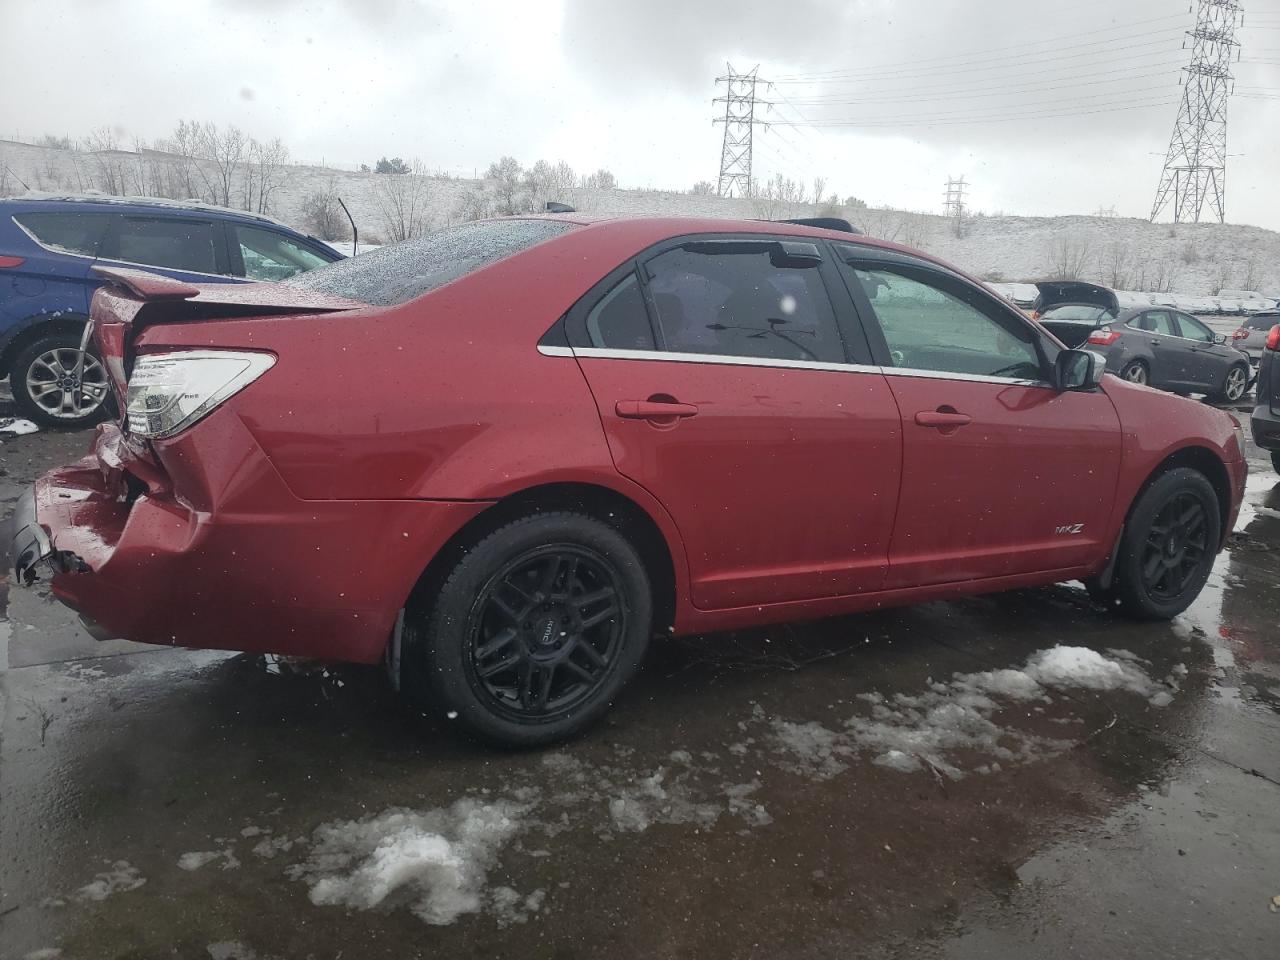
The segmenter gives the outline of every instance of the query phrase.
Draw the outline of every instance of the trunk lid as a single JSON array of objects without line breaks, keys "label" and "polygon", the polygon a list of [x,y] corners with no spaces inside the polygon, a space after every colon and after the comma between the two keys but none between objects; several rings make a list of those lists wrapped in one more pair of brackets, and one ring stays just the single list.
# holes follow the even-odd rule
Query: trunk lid
[{"label": "trunk lid", "polygon": [[244,284],[219,283],[196,285],[146,271],[96,265],[92,271],[109,281],[94,294],[90,309],[91,334],[112,384],[121,411],[125,409],[128,376],[133,360],[132,345],[140,329],[158,323],[180,323],[204,320],[255,319],[306,313],[328,313],[359,309],[367,305],[322,293],[297,289],[284,284],[260,282]]}]

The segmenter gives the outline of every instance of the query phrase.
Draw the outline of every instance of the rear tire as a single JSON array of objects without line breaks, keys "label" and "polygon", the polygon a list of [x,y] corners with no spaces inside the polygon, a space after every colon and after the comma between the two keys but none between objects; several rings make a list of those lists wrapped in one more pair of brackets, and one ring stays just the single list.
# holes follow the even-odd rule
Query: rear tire
[{"label": "rear tire", "polygon": [[1145,385],[1149,385],[1150,379],[1149,369],[1143,361],[1139,360],[1133,360],[1126,364],[1122,369],[1120,373],[1121,378],[1130,382]]},{"label": "rear tire", "polygon": [[650,640],[653,612],[650,582],[639,553],[616,529],[593,518],[572,512],[552,512],[525,517],[496,530],[465,553],[426,610],[410,611],[405,619],[403,681],[405,691],[423,711],[443,716],[473,737],[501,746],[530,747],[557,742],[576,735],[598,720],[639,666]]},{"label": "rear tire", "polygon": [[1220,402],[1235,403],[1245,396],[1248,390],[1250,371],[1248,363],[1234,364],[1226,373],[1221,390],[1214,396],[1214,400]]},{"label": "rear tire", "polygon": [[109,387],[104,367],[99,357],[91,350],[86,353],[84,366],[77,379],[75,365],[81,338],[69,332],[49,332],[27,346],[16,357],[10,369],[9,381],[15,404],[24,415],[41,426],[68,429],[87,427],[104,419],[108,411]]},{"label": "rear tire", "polygon": [[1144,620],[1166,620],[1181,613],[1197,598],[1209,575],[1220,543],[1221,522],[1217,495],[1204,475],[1190,468],[1177,468],[1158,477],[1140,496],[1131,510],[1122,539],[1111,591],[1125,615]]}]

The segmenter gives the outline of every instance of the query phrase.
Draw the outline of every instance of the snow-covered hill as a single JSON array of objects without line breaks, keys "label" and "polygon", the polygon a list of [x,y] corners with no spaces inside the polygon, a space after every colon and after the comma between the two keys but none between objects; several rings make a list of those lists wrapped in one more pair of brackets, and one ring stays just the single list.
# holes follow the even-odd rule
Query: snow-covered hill
[{"label": "snow-covered hill", "polygon": [[[1072,276],[1130,290],[1171,291],[1194,296],[1214,294],[1221,288],[1251,288],[1272,296],[1280,295],[1280,233],[1256,227],[1228,224],[1154,224],[1144,220],[1085,216],[1035,217],[970,217],[957,232],[955,221],[936,215],[875,208],[798,204],[647,190],[596,190],[576,188],[556,196],[582,210],[605,215],[661,215],[765,218],[824,215],[844,215],[869,234],[903,242],[931,252],[984,279],[1015,282]],[[137,192],[136,184],[149,179],[151,167],[169,162],[164,154],[117,151],[101,154],[0,141],[0,194],[17,195],[25,190],[82,192],[100,187],[105,177],[123,183],[122,192]],[[360,228],[361,241],[379,242],[395,236],[379,191],[396,175],[365,173],[316,166],[290,165],[280,170],[281,180],[271,197],[270,213],[291,225],[310,232],[303,209],[310,194],[331,191],[343,198]],[[487,181],[427,176],[418,181],[421,224],[432,228],[463,220],[480,205],[493,202],[496,186]]]}]

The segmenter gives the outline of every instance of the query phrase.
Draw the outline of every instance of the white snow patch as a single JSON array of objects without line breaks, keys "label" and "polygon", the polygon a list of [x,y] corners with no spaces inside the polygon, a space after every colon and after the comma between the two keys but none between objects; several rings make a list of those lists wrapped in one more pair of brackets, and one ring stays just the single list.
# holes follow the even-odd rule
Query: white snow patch
[{"label": "white snow patch", "polygon": [[251,852],[260,858],[271,859],[283,852],[289,851],[296,843],[303,842],[300,838],[296,841],[284,836],[278,837],[269,837],[262,840],[252,848]]},{"label": "white snow patch", "polygon": [[840,731],[815,722],[800,724],[777,720],[772,723],[776,747],[797,760],[797,769],[823,780],[840,773],[857,750],[872,750],[874,764],[904,773],[918,772],[926,766],[956,780],[965,775],[954,757],[961,752],[978,752],[992,759],[973,768],[984,773],[999,772],[1001,763],[1027,762],[1062,751],[1070,742],[1032,734],[999,724],[993,718],[1008,705],[1051,700],[1048,689],[1115,690],[1136,693],[1158,708],[1171,703],[1185,670],[1175,669],[1162,683],[1154,680],[1141,666],[1142,660],[1132,655],[1108,657],[1085,647],[1059,646],[1033,654],[1021,668],[955,674],[949,682],[933,682],[919,695],[899,693],[889,698],[875,692],[857,694],[856,698],[869,706],[870,716],[853,716]]},{"label": "white snow patch", "polygon": [[8,417],[10,418],[0,418],[0,434],[15,436],[30,434],[40,431],[40,427],[32,421],[25,419]]},{"label": "white snow patch", "polygon": [[1088,648],[1060,645],[1033,655],[1027,662],[1027,674],[1043,685],[1064,688],[1074,687],[1098,691],[1126,690],[1145,696],[1151,696],[1158,688],[1145,672],[1132,661],[1111,659]]},{"label": "white snow patch", "polygon": [[101,901],[116,893],[127,892],[138,888],[146,883],[146,879],[141,876],[139,870],[123,860],[113,862],[110,869],[96,874],[91,882],[78,889],[73,896],[80,901]]},{"label": "white snow patch", "polygon": [[60,960],[63,954],[60,948],[52,947],[47,947],[31,951],[23,955],[22,960]]},{"label": "white snow patch", "polygon": [[500,927],[504,927],[517,923],[526,923],[531,915],[540,912],[547,891],[540,888],[523,897],[511,886],[497,886],[490,892],[489,905]]},{"label": "white snow patch", "polygon": [[313,832],[313,848],[308,860],[289,869],[290,876],[308,882],[311,902],[366,910],[406,901],[415,915],[429,924],[451,924],[462,914],[479,912],[483,906],[482,894],[487,874],[498,854],[519,829],[528,805],[505,800],[491,803],[464,797],[450,806],[421,812],[396,807],[357,821],[338,821],[320,826]]},{"label": "white snow patch", "polygon": [[177,862],[179,868],[189,872],[197,870],[220,858],[224,860],[222,870],[234,869],[240,867],[240,862],[230,847],[223,850],[190,852],[182,854]]},{"label": "white snow patch", "polygon": [[667,784],[665,768],[659,767],[655,772],[621,788],[618,795],[609,800],[609,811],[615,827],[625,832],[642,832],[654,823],[671,824],[696,823],[707,828],[716,822],[722,811],[717,804],[695,800],[682,774]]}]

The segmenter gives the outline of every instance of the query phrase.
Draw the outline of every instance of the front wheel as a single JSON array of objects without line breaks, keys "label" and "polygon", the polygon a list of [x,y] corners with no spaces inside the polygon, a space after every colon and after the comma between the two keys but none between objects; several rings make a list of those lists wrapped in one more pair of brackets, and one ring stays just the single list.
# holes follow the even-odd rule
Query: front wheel
[{"label": "front wheel", "polygon": [[1121,378],[1130,382],[1145,385],[1149,384],[1149,371],[1146,365],[1142,361],[1134,360],[1124,366],[1120,373]]},{"label": "front wheel", "polygon": [[531,515],[498,529],[467,551],[444,583],[429,610],[406,618],[404,689],[427,711],[444,715],[475,737],[503,746],[535,746],[562,740],[584,730],[608,710],[620,688],[636,672],[649,642],[652,620],[650,583],[640,555],[617,530],[593,518],[567,511]]},{"label": "front wheel", "polygon": [[10,386],[16,404],[25,415],[43,427],[79,428],[91,425],[102,419],[109,389],[105,368],[94,352],[86,351],[81,362],[79,337],[70,333],[49,333],[32,342],[17,355],[10,371]]},{"label": "front wheel", "polygon": [[1183,611],[1196,599],[1208,578],[1220,540],[1221,522],[1217,494],[1203,474],[1190,468],[1178,468],[1161,475],[1142,494],[1131,511],[1122,539],[1111,591],[1123,612],[1135,618],[1149,620],[1170,619]]},{"label": "front wheel", "polygon": [[1222,388],[1216,399],[1231,403],[1238,402],[1245,394],[1248,388],[1250,371],[1247,364],[1236,364],[1229,369],[1224,380]]}]

